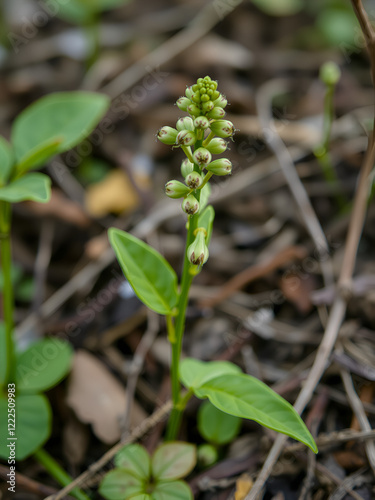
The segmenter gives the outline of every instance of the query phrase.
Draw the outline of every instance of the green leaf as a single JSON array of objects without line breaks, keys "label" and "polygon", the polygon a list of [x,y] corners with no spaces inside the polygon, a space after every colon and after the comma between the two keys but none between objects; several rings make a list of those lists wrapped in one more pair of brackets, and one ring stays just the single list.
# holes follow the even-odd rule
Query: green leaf
[{"label": "green leaf", "polygon": [[[41,98],[23,111],[14,122],[12,130],[12,140],[17,165],[27,165],[27,168],[36,168],[48,159],[47,146],[50,147],[49,156],[69,150],[89,135],[107,110],[110,102],[108,97],[97,93],[76,91],[78,92],[71,92],[54,93]],[[54,141],[60,141],[57,149],[53,147]],[[40,156],[36,153],[39,151]]]},{"label": "green leaf", "polygon": [[17,356],[16,363],[16,385],[18,391],[24,393],[44,391],[54,386],[62,380],[67,374],[70,368],[71,364],[73,350],[68,342],[53,338],[55,339],[43,339],[33,344],[25,351]]},{"label": "green leaf", "polygon": [[6,380],[5,381],[6,373],[7,362],[6,337],[5,326],[3,321],[0,321],[0,393],[2,387],[5,384]]},{"label": "green leaf", "polygon": [[317,454],[317,447],[310,433],[301,418],[292,406],[284,399],[262,382],[251,376],[244,374],[227,374],[204,381],[202,385],[194,390],[196,396],[203,398],[208,397],[212,404],[220,410],[232,415],[253,420],[266,427],[285,434],[305,444]]},{"label": "green leaf", "polygon": [[213,208],[211,204],[204,209],[204,210],[199,216],[198,227],[202,227],[206,230],[207,234],[205,239],[206,241],[206,245],[209,246],[210,241],[212,233],[214,219],[215,217],[215,213]]},{"label": "green leaf", "polygon": [[126,469],[116,468],[106,474],[99,487],[99,493],[108,500],[124,500],[136,495],[140,495],[145,493],[145,484],[140,478],[132,474]]},{"label": "green leaf", "polygon": [[200,214],[204,210],[208,202],[210,194],[211,194],[211,186],[208,182],[201,190],[200,195],[200,203],[199,201],[200,207]]},{"label": "green leaf", "polygon": [[84,24],[92,20],[93,16],[99,12],[115,8],[128,3],[131,0],[68,0],[70,1],[59,4],[58,15],[64,19],[79,24]]},{"label": "green leaf", "polygon": [[181,442],[170,442],[160,445],[153,455],[151,460],[152,476],[159,481],[164,480],[178,479],[189,474],[196,464],[196,448],[193,444]]},{"label": "green leaf", "polygon": [[304,3],[302,0],[253,0],[253,2],[259,9],[263,11],[267,14],[275,16],[286,16],[295,14],[303,9]]},{"label": "green leaf", "polygon": [[13,181],[9,184],[0,188],[0,200],[7,201],[13,203],[29,200],[45,203],[49,201],[50,198],[51,182],[50,178],[46,175],[41,173],[32,173],[24,175],[24,176]]},{"label": "green leaf", "polygon": [[0,186],[6,183],[10,175],[13,165],[13,152],[10,144],[0,135]]},{"label": "green leaf", "polygon": [[116,466],[121,468],[126,469],[141,479],[146,480],[149,478],[151,469],[151,463],[149,455],[146,449],[142,446],[138,444],[131,444],[126,446],[116,454],[114,461]]},{"label": "green leaf", "polygon": [[177,280],[177,275],[169,264],[156,250],[137,238],[123,231],[114,228],[110,228],[108,233],[110,242],[115,252],[123,272],[136,294],[143,303],[151,309],[156,312],[163,315],[168,315],[173,314],[178,301]]},{"label": "green leaf", "polygon": [[61,144],[65,138],[61,137],[54,137],[48,140],[43,143],[36,146],[28,152],[28,154],[23,158],[21,162],[16,165],[16,169],[17,173],[21,173],[26,172],[32,168],[37,166],[44,165],[49,158],[50,158],[59,152]]},{"label": "green leaf", "polygon": [[241,426],[241,419],[237,417],[224,412],[218,409],[209,401],[205,401],[200,407],[198,413],[198,429],[203,438],[207,441],[219,445],[230,443],[238,434]]},{"label": "green leaf", "polygon": [[157,483],[155,488],[151,495],[152,500],[193,500],[193,495],[191,490],[187,483],[183,481],[162,481]]},{"label": "green leaf", "polygon": [[[49,437],[51,430],[51,411],[49,403],[47,399],[44,395],[20,395],[16,397],[16,420],[15,437],[17,437],[15,456],[17,460],[23,460],[33,453],[44,444]],[[2,395],[0,398],[0,435],[3,437],[12,437],[8,435],[8,400]],[[7,459],[10,455],[10,447],[6,447],[13,441],[10,439],[0,439],[0,458]]]},{"label": "green leaf", "polygon": [[185,358],[180,365],[180,381],[189,389],[193,389],[198,388],[210,379],[225,374],[231,374],[242,373],[240,368],[236,365],[227,361],[219,361],[205,362],[190,358]]},{"label": "green leaf", "polygon": [[131,500],[152,500],[152,496],[151,496],[148,494],[141,494],[139,495],[133,496],[132,495]]}]

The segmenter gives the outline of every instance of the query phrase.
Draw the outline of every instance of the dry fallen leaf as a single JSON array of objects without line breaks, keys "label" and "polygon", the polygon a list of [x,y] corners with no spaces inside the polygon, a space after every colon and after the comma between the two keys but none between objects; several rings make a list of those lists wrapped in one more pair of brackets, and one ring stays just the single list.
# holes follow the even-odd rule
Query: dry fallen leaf
[{"label": "dry fallen leaf", "polygon": [[101,217],[111,213],[119,214],[125,212],[129,212],[135,209],[139,203],[139,197],[134,187],[126,174],[121,170],[117,169],[112,171],[101,181],[91,185],[86,189],[85,205],[88,212],[95,217]]},{"label": "dry fallen leaf", "polygon": [[[80,350],[75,353],[69,384],[67,400],[68,405],[74,410],[77,416],[82,422],[92,424],[93,430],[97,437],[107,444],[112,444],[121,438],[120,421],[124,414],[126,405],[126,391],[117,379],[111,374],[103,363],[86,351]],[[142,408],[134,402],[132,414],[132,427],[138,424],[147,416]]]},{"label": "dry fallen leaf", "polygon": [[249,475],[245,473],[240,476],[236,482],[235,500],[244,500],[244,499],[251,489],[253,485],[253,481]]}]

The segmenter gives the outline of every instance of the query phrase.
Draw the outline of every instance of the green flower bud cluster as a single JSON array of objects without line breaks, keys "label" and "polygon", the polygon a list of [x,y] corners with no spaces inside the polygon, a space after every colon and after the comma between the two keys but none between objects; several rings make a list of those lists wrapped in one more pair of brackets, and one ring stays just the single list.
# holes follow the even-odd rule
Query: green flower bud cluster
[{"label": "green flower bud cluster", "polygon": [[[198,79],[197,83],[186,89],[185,96],[179,98],[176,103],[179,109],[188,113],[190,115],[177,119],[176,128],[165,126],[160,129],[157,136],[162,143],[176,147],[180,147],[186,156],[181,165],[181,172],[184,182],[173,180],[166,183],[165,190],[167,196],[171,198],[183,198],[182,209],[189,216],[193,216],[199,213],[200,207],[200,193],[209,180],[214,175],[223,176],[231,173],[232,165],[228,159],[224,158],[213,159],[213,155],[224,153],[228,147],[226,139],[233,137],[235,130],[233,123],[224,119],[226,113],[224,109],[227,105],[227,100],[217,89],[217,83],[207,76]],[[208,251],[202,231],[198,231],[188,251],[188,258],[193,265],[201,265],[205,263],[208,257]]]}]

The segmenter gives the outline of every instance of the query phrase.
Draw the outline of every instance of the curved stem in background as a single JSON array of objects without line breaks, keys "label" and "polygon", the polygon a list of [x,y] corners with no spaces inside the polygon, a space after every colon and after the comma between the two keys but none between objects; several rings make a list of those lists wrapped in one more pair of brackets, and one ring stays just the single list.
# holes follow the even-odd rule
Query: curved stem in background
[{"label": "curved stem in background", "polygon": [[14,341],[13,336],[14,322],[13,318],[14,312],[14,303],[13,288],[11,276],[11,243],[10,239],[11,217],[11,203],[0,201],[0,242],[1,268],[3,276],[2,305],[3,303],[3,316],[5,328],[6,362],[5,379],[5,383],[14,382],[15,376],[14,369],[15,365],[14,360],[15,355],[14,350]]}]

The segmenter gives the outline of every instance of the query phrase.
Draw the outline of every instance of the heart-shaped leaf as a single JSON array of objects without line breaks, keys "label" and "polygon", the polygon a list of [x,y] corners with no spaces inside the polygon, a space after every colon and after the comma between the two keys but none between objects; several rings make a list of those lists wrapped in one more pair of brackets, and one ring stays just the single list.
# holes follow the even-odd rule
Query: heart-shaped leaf
[{"label": "heart-shaped leaf", "polygon": [[[16,163],[20,165],[25,165],[29,168],[37,168],[49,158],[46,154],[40,156],[36,154],[38,148],[45,147],[48,143],[52,148],[49,156],[69,150],[89,135],[102,117],[109,106],[109,97],[97,93],[77,91],[79,92],[70,92],[54,93],[40,99],[28,107],[18,116],[13,125],[12,132],[12,143],[14,148]],[[57,149],[52,147],[54,141],[60,141]],[[34,162],[30,161],[34,156]]]},{"label": "heart-shaped leaf", "polygon": [[183,481],[161,481],[157,483],[155,488],[151,495],[152,500],[193,500],[193,495],[191,490],[187,484]]},{"label": "heart-shaped leaf", "polygon": [[119,229],[111,228],[108,233],[111,245],[115,252],[123,272],[136,294],[143,303],[151,309],[156,312],[163,315],[169,315],[173,313],[178,301],[177,283],[177,275],[169,264],[156,250],[137,238]]},{"label": "heart-shaped leaf", "polygon": [[241,425],[241,418],[225,413],[217,408],[209,401],[205,401],[199,408],[198,417],[198,429],[200,433],[205,440],[218,445],[229,443],[238,435]]},{"label": "heart-shaped leaf", "polygon": [[191,358],[185,358],[180,365],[180,380],[187,388],[191,389],[198,388],[204,384],[209,379],[225,374],[242,373],[240,368],[236,365],[227,361],[219,361],[205,362]]},{"label": "heart-shaped leaf", "polygon": [[232,415],[253,420],[264,426],[289,436],[305,444],[317,454],[317,447],[310,433],[301,418],[293,407],[288,402],[262,382],[251,376],[244,374],[232,374],[228,373],[205,381],[202,385],[194,389],[194,393],[201,398],[207,397],[218,409]]},{"label": "heart-shaped leaf", "polygon": [[7,201],[13,203],[29,200],[45,203],[49,201],[50,197],[50,192],[51,180],[47,175],[40,173],[32,173],[24,175],[23,177],[17,179],[5,186],[0,188],[0,200]]},{"label": "heart-shaped leaf", "polygon": [[146,449],[142,446],[138,444],[131,444],[126,446],[116,454],[114,462],[116,466],[129,471],[140,478],[146,481],[149,478],[151,470],[151,463],[149,455]]},{"label": "heart-shaped leaf", "polygon": [[162,480],[167,480],[178,479],[189,474],[196,464],[196,450],[195,446],[189,443],[179,442],[170,442],[160,445],[153,455],[151,460],[152,476],[159,481]]},{"label": "heart-shaped leaf", "polygon": [[71,365],[73,350],[69,343],[55,338],[56,339],[43,339],[31,345],[28,349],[17,356],[16,365],[16,384],[18,392],[24,393],[44,391],[51,388],[63,379],[67,374]]},{"label": "heart-shaped leaf", "polygon": [[1,439],[0,444],[0,458],[7,459],[10,455],[10,444],[15,442],[15,458],[18,460],[23,460],[34,452],[43,445],[50,435],[51,427],[51,411],[49,403],[47,399],[44,395],[20,395],[16,397],[16,405],[15,409],[16,417],[16,421],[15,436],[17,440],[12,441],[12,436],[8,436],[8,401],[4,396],[0,396],[0,435],[11,439]]},{"label": "heart-shaped leaf", "polygon": [[125,500],[134,496],[144,494],[145,492],[145,484],[140,478],[132,474],[126,469],[116,468],[106,474],[100,485],[99,492],[102,496],[109,500]]},{"label": "heart-shaped leaf", "polygon": [[0,187],[5,184],[9,177],[12,169],[13,163],[13,152],[10,144],[0,135]]},{"label": "heart-shaped leaf", "polygon": [[211,204],[204,209],[204,210],[199,216],[198,227],[202,227],[206,230],[207,234],[205,239],[206,243],[207,247],[209,245],[212,233],[214,219],[215,217],[215,213],[213,208]]}]

